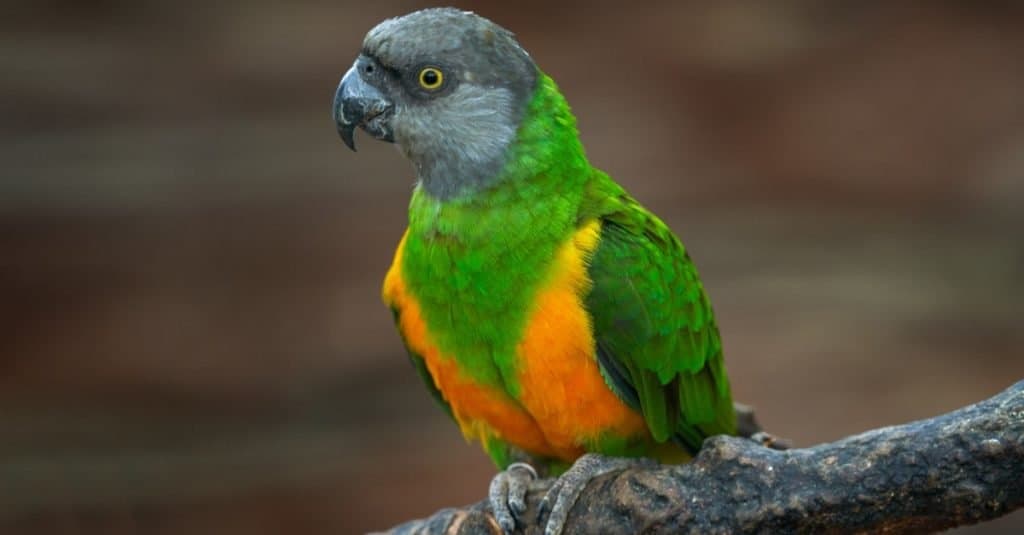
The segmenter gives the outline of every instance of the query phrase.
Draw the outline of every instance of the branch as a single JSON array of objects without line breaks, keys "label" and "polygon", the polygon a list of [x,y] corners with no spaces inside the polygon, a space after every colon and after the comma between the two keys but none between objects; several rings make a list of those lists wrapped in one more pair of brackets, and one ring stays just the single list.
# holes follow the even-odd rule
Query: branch
[{"label": "branch", "polygon": [[[654,533],[815,532],[847,533],[869,531],[929,532],[996,518],[1024,505],[1024,380],[992,398],[935,418],[872,431],[814,447],[779,451],[745,438],[719,436],[708,439],[695,460],[685,465],[626,470],[596,478],[585,490],[570,515],[565,533],[605,533],[609,534]],[[469,507],[441,510],[429,518],[400,525],[387,532],[394,535],[459,535],[500,533],[485,500]],[[541,480],[531,486],[527,519],[534,519],[536,506],[553,480]],[[524,533],[540,533],[543,526],[532,522],[520,527]]]}]

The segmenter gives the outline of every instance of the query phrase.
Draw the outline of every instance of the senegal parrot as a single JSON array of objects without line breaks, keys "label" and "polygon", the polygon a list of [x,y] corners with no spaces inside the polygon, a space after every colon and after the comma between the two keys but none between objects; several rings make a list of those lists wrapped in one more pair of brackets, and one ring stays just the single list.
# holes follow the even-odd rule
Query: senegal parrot
[{"label": "senegal parrot", "polygon": [[523,519],[527,484],[540,473],[560,476],[539,507],[547,534],[560,534],[579,495],[592,477],[639,462],[685,463],[710,435],[736,433],[736,419],[713,310],[688,253],[670,229],[607,175],[588,162],[570,108],[553,80],[542,72],[509,31],[473,13],[441,7],[383,21],[367,33],[359,55],[338,86],[332,110],[340,137],[353,151],[356,126],[376,139],[395,143],[415,168],[416,184],[408,210],[408,225],[383,284],[383,293],[416,371],[468,439],[477,440],[502,471],[491,482],[489,497],[497,522],[508,533]]}]

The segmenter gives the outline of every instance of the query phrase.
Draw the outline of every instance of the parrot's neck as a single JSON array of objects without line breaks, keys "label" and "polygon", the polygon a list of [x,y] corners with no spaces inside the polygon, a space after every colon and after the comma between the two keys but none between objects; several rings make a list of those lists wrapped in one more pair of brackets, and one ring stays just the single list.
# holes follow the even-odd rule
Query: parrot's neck
[{"label": "parrot's neck", "polygon": [[[461,242],[492,239],[496,232],[524,231],[529,233],[530,228],[515,229],[519,223],[529,226],[554,223],[551,219],[560,213],[559,208],[570,204],[575,209],[582,195],[584,185],[595,172],[587,161],[576,127],[576,120],[551,77],[540,74],[535,92],[527,105],[515,136],[504,151],[502,169],[483,186],[470,189],[453,198],[434,195],[426,184],[419,183],[410,206],[410,229],[428,234],[457,235]],[[575,213],[565,213],[559,224],[572,224]]]},{"label": "parrot's neck", "polygon": [[[420,144],[402,148],[417,169],[417,190],[442,204],[470,204],[477,200],[502,197],[500,190],[536,189],[547,174],[563,178],[568,174],[579,177],[589,167],[572,114],[564,98],[551,78],[539,71],[536,86],[530,93],[514,98],[523,104],[515,105],[506,98],[493,97],[497,92],[510,97],[508,91],[495,89],[488,91],[495,107],[484,113],[468,113],[458,123],[460,132],[450,135],[459,142],[449,140],[423,152]],[[450,136],[438,135],[434,139]]]}]

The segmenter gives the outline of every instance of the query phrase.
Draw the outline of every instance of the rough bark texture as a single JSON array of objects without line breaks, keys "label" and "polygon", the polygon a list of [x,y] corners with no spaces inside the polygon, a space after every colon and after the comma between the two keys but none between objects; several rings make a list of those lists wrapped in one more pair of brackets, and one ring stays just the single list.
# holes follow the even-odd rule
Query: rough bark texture
[{"label": "rough bark texture", "polygon": [[[565,532],[619,534],[645,533],[830,532],[928,532],[995,518],[1024,505],[1024,380],[993,398],[935,418],[871,431],[816,447],[779,451],[745,438],[717,437],[707,440],[697,458],[687,465],[627,470],[594,479],[584,492],[569,517]],[[485,500],[466,508],[441,510],[428,519],[413,521],[393,528],[389,534],[410,535],[500,533]],[[536,505],[552,481],[543,479],[530,488],[528,519],[534,518]],[[519,527],[521,533],[540,533],[544,524],[531,521]]]}]

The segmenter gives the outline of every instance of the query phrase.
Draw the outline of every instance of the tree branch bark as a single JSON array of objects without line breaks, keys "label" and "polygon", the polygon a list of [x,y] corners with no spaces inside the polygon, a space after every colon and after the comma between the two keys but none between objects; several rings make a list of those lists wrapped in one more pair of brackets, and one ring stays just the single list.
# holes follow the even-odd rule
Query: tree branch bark
[{"label": "tree branch bark", "polygon": [[[695,460],[685,465],[626,470],[596,478],[584,491],[569,517],[565,533],[674,533],[803,532],[851,533],[868,531],[927,532],[989,520],[1024,506],[1024,380],[994,397],[933,419],[874,430],[831,443],[801,449],[775,450],[747,438],[721,436],[708,439]],[[501,533],[485,500],[468,507],[441,510],[429,518],[405,523],[387,532],[394,535],[460,535]],[[537,504],[553,480],[541,480],[531,486],[527,519],[534,519]],[[517,528],[527,534],[542,532],[543,524],[532,521]]]}]

